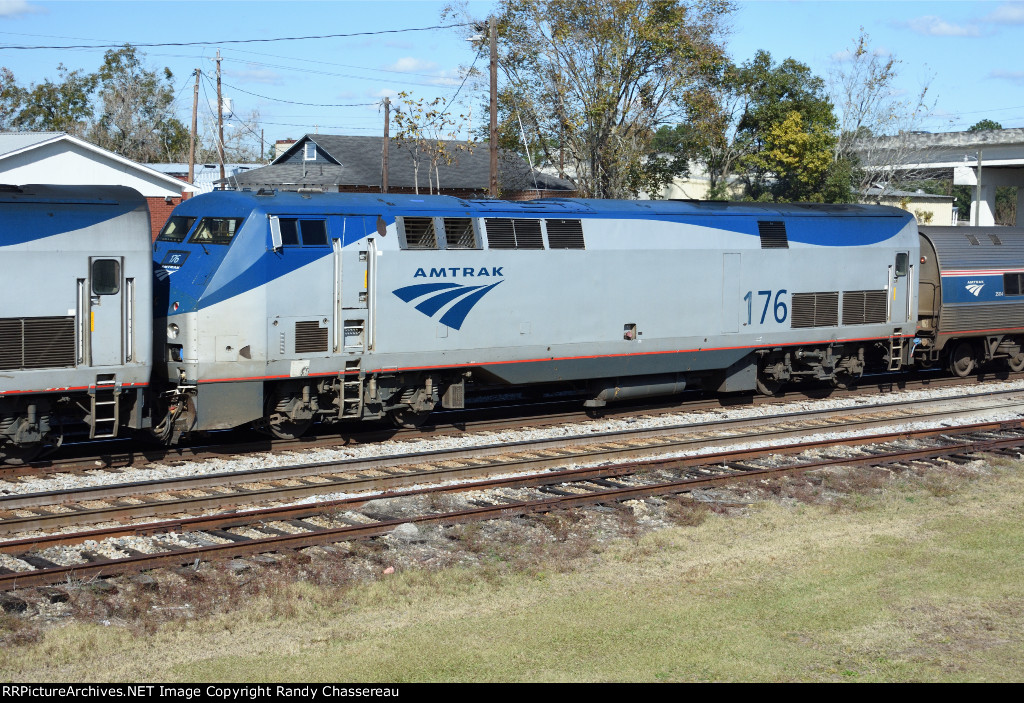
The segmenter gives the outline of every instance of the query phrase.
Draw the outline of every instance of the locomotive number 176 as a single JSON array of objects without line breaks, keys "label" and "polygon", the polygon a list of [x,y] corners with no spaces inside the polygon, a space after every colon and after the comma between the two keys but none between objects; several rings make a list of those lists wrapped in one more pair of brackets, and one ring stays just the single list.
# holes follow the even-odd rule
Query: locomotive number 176
[{"label": "locomotive number 176", "polygon": [[[785,322],[788,314],[788,308],[785,301],[781,298],[787,293],[787,289],[781,289],[774,293],[774,300],[773,315],[776,322],[781,323]],[[773,291],[769,290],[756,291],[756,295],[764,297],[764,306],[761,312],[759,324],[764,324],[771,304],[773,299]],[[752,324],[753,303],[754,291],[748,291],[743,299],[747,304],[747,318],[746,325]]]}]

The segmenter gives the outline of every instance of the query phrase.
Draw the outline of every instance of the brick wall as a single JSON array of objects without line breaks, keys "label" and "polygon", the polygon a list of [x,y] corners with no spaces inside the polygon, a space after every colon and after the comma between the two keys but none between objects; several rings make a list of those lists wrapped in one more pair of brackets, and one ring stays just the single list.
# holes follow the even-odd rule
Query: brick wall
[{"label": "brick wall", "polygon": [[149,209],[151,222],[151,238],[154,242],[170,215],[172,211],[183,199],[187,199],[191,194],[185,192],[182,197],[171,198],[171,202],[169,204],[164,197],[148,197],[146,198]]}]

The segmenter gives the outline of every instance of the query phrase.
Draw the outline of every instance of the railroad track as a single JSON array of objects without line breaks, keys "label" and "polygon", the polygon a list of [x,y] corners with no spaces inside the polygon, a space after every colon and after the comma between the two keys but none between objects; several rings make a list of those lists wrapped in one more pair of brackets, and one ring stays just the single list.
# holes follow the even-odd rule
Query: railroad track
[{"label": "railroad track", "polygon": [[1024,412],[1024,391],[1008,391],[970,399],[957,399],[958,410],[950,411],[950,400],[923,400],[826,411],[807,411],[744,419],[634,429],[416,453],[283,466],[14,495],[0,496],[0,535],[181,514],[300,499],[334,493],[383,492],[415,484],[476,480],[493,475],[545,471],[569,466],[640,458],[755,442],[763,444],[822,432],[863,431],[892,424],[944,420],[987,412]]},{"label": "railroad track", "polygon": [[[436,413],[427,424],[417,429],[384,428],[379,425],[342,434],[327,427],[322,433],[293,440],[278,440],[267,437],[240,440],[238,431],[227,433],[219,443],[204,442],[174,447],[161,447],[128,438],[101,442],[91,442],[63,448],[48,457],[25,466],[0,466],[0,480],[16,477],[134,467],[140,464],[201,460],[257,452],[283,453],[325,448],[375,443],[394,439],[409,440],[521,428],[525,425],[537,428],[591,419],[578,400],[560,401]],[[855,397],[907,390],[951,387],[1023,379],[1024,373],[986,373],[967,379],[926,373],[917,377],[881,376],[866,380],[855,389],[798,388],[774,397],[741,395],[733,396],[709,396],[695,392],[691,398],[633,405],[612,406],[602,409],[601,417],[646,416],[675,412],[696,412],[740,405],[762,406],[809,399]]]},{"label": "railroad track", "polygon": [[[838,466],[908,466],[918,462],[971,462],[986,452],[1020,457],[1019,448],[1024,446],[1024,421],[1016,420],[959,427],[909,431],[814,443],[801,442],[780,447],[737,450],[705,455],[622,462],[546,473],[497,478],[455,486],[433,486],[389,493],[385,502],[378,496],[355,497],[312,505],[288,506],[65,534],[42,536],[0,543],[0,590],[41,585],[258,554],[272,561],[301,548],[384,535],[404,524],[416,526],[451,524],[620,502],[660,495],[677,494],[738,481],[758,480]],[[460,495],[462,505],[455,509],[433,509],[437,502],[420,501],[414,514],[395,515],[395,501],[437,494]],[[914,447],[895,446],[910,441]]]}]

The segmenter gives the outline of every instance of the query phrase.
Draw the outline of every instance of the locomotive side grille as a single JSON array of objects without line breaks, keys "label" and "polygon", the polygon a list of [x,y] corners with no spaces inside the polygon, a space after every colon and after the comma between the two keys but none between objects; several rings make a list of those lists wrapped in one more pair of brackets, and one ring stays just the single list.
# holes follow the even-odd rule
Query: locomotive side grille
[{"label": "locomotive side grille", "polygon": [[580,220],[546,219],[549,248],[554,249],[585,249],[585,245],[582,227]]},{"label": "locomotive side grille", "polygon": [[0,369],[7,370],[22,368],[22,321],[18,319],[0,319]]},{"label": "locomotive side grille", "polygon": [[513,221],[515,233],[517,249],[544,249],[543,242],[539,220],[518,219]]},{"label": "locomotive side grille", "polygon": [[444,226],[446,238],[446,247],[449,249],[472,249],[476,248],[476,244],[473,227],[472,218],[444,218]]},{"label": "locomotive side grille", "polygon": [[40,317],[38,318],[12,318],[0,319],[0,369],[7,370],[70,367],[75,366],[75,317]]},{"label": "locomotive side grille", "polygon": [[406,245],[410,249],[437,249],[437,240],[433,218],[427,217],[403,217],[403,221]]},{"label": "locomotive side grille", "polygon": [[762,249],[775,248],[788,248],[788,237],[784,221],[758,221],[758,227]]},{"label": "locomotive side grille", "polygon": [[488,246],[493,249],[515,249],[515,234],[511,219],[505,218],[487,218],[485,221],[487,234]]},{"label": "locomotive side grille", "polygon": [[793,293],[792,298],[791,328],[829,327],[838,325],[838,310],[839,296],[838,292],[819,292],[815,293]]},{"label": "locomotive side grille", "polygon": [[539,220],[499,218],[486,218],[485,222],[489,247],[493,249],[543,249],[543,242]]},{"label": "locomotive side grille", "polygon": [[884,323],[886,319],[886,310],[887,290],[867,290],[865,291],[844,291],[842,303],[842,325],[850,325]]},{"label": "locomotive side grille", "polygon": [[295,326],[295,353],[298,354],[328,351],[328,329],[320,326],[319,321],[296,321]]}]

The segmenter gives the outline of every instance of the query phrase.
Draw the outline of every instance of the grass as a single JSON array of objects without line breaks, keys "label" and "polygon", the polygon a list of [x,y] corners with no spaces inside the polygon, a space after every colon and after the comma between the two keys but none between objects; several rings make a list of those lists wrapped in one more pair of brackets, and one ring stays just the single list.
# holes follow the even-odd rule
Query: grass
[{"label": "grass", "polygon": [[[583,513],[559,514],[513,524],[488,540],[484,525],[461,525],[449,535],[468,545],[477,562],[471,567],[399,568],[394,575],[371,581],[339,578],[343,555],[293,561],[257,589],[258,576],[213,572],[198,583],[182,583],[180,597],[192,600],[197,617],[149,623],[144,614],[168,594],[141,594],[109,625],[78,622],[27,637],[24,627],[0,621],[0,628],[19,628],[0,651],[0,678],[5,680],[330,681],[705,681],[941,681],[1020,680],[1024,675],[1024,473],[1020,465],[1005,463],[982,479],[967,471],[845,476],[829,474],[765,489],[767,493],[809,496],[809,503],[786,500],[760,503],[744,516],[724,516],[683,500],[666,500],[665,515],[678,526],[604,543],[586,534]],[[362,554],[389,564],[386,549],[362,547]],[[104,617],[102,597],[95,596],[96,619]],[[840,489],[857,490],[830,500]]]}]

